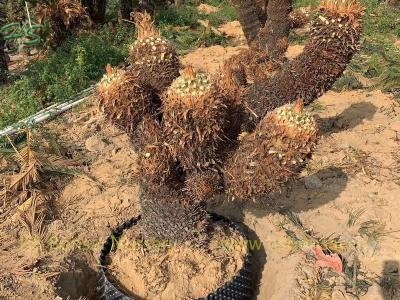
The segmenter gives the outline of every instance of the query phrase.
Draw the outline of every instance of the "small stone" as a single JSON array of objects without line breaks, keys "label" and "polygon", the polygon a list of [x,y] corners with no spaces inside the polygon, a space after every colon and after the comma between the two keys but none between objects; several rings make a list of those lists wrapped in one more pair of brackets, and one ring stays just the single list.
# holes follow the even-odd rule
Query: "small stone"
[{"label": "small stone", "polygon": [[117,153],[121,151],[121,148],[119,147],[115,148],[112,150],[112,155],[116,155]]},{"label": "small stone", "polygon": [[305,185],[307,189],[313,189],[311,190],[319,189],[323,186],[322,181],[316,175],[313,175],[305,177],[304,182]]},{"label": "small stone", "polygon": [[121,208],[127,208],[131,205],[128,198],[124,198],[121,203]]},{"label": "small stone", "polygon": [[85,146],[88,151],[93,152],[100,152],[104,150],[106,148],[107,144],[98,136],[92,136],[85,141]]}]

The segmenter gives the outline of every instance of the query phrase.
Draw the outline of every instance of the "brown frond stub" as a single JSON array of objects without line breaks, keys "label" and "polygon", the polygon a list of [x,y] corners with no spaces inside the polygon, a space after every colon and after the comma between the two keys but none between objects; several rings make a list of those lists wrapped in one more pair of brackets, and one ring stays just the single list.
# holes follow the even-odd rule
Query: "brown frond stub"
[{"label": "brown frond stub", "polygon": [[161,36],[159,31],[154,25],[151,15],[146,12],[136,12],[134,15],[134,19],[137,31],[137,39],[141,41],[149,37],[159,37]]},{"label": "brown frond stub", "polygon": [[225,183],[229,193],[232,197],[249,200],[264,196],[280,188],[282,185],[295,178],[305,165],[314,149],[317,136],[317,130],[315,120],[307,113],[302,111],[301,103],[299,102],[295,105],[290,105],[284,106],[269,114],[262,120],[253,133],[244,135],[240,143],[239,147],[226,164],[224,171]]},{"label": "brown frond stub", "polygon": [[125,131],[131,134],[133,133],[145,114],[151,112],[153,108],[153,97],[154,97],[149,88],[146,88],[141,82],[137,74],[133,72],[126,73],[126,72],[120,70],[107,68],[107,72],[99,84],[95,96],[98,101],[99,108],[107,117],[111,122]]},{"label": "brown frond stub", "polygon": [[192,73],[191,68],[185,71],[192,74],[189,75],[184,72],[184,75],[175,80],[163,97],[163,127],[165,128],[166,140],[171,150],[172,155],[179,161],[185,170],[193,170],[205,168],[209,168],[217,164],[217,160],[216,151],[223,138],[223,130],[226,117],[226,108],[223,97],[219,94],[215,85],[210,76],[204,73]]}]

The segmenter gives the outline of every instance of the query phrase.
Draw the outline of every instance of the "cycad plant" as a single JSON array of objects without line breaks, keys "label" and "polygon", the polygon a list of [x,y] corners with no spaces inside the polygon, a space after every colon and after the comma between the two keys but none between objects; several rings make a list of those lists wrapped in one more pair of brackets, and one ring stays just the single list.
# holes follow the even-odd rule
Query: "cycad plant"
[{"label": "cycad plant", "polygon": [[86,9],[82,5],[80,1],[76,0],[53,0],[55,1],[50,1],[46,4],[40,4],[35,7],[36,14],[41,24],[44,20],[48,21],[52,30],[51,42],[53,47],[59,46],[61,42],[65,39],[70,32],[84,23],[88,22],[89,18]]},{"label": "cycad plant", "polygon": [[[272,74],[264,71],[254,80],[249,81],[246,62],[241,55],[228,60],[217,75],[212,75],[187,67],[179,73],[180,65],[173,45],[164,39],[154,27],[148,14],[137,14],[138,40],[131,50],[132,68],[123,74],[110,70],[98,90],[101,108],[113,123],[121,126],[130,133],[139,154],[139,165],[141,184],[142,231],[145,238],[180,241],[206,241],[212,233],[212,224],[206,212],[206,204],[217,194],[226,193],[229,197],[244,200],[253,200],[272,192],[295,178],[305,166],[315,148],[318,129],[313,117],[304,110],[304,105],[310,104],[331,87],[344,70],[357,49],[361,31],[362,8],[356,0],[325,0],[313,15],[311,37],[303,53],[292,61],[278,60],[286,49],[288,28],[279,26],[288,22],[291,9],[291,1],[270,0],[267,7],[268,19],[265,27],[244,24],[246,35],[258,43],[257,50],[271,66],[279,61]],[[260,24],[258,11],[240,0],[243,8],[239,15],[246,15],[247,21],[256,20]]]}]

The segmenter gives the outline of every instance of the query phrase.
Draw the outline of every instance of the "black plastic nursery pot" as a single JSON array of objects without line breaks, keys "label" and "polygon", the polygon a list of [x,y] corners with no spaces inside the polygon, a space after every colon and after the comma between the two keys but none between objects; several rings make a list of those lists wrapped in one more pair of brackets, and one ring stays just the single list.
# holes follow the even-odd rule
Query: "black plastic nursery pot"
[{"label": "black plastic nursery pot", "polygon": [[[127,221],[113,230],[111,234],[107,239],[103,246],[100,257],[100,262],[99,279],[97,289],[99,298],[103,300],[134,300],[136,299],[122,293],[112,281],[107,274],[107,258],[110,253],[113,246],[113,239],[118,241],[121,237],[124,231],[133,227],[139,223],[141,217],[139,216]],[[234,277],[231,281],[226,283],[215,291],[204,298],[197,300],[247,300],[252,298],[255,289],[250,270],[250,260],[251,254],[249,250],[244,260],[244,264],[242,268]],[[219,215],[211,214],[212,220],[225,222],[228,226],[234,229],[238,229],[239,225]]]}]

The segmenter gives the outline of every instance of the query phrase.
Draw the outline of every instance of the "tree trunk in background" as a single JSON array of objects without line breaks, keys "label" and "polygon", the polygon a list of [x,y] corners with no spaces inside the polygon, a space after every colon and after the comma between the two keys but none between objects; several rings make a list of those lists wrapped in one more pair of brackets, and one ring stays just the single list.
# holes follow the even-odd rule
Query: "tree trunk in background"
[{"label": "tree trunk in background", "polygon": [[[130,15],[134,8],[134,6],[137,6],[138,2],[139,1],[125,0],[121,0],[120,5],[120,15],[122,19],[126,19],[128,20],[130,19]],[[136,3],[133,3],[134,2]]]},{"label": "tree trunk in background", "polygon": [[[7,77],[8,73],[7,57],[5,52],[4,49],[5,41],[1,33],[0,36],[0,85],[6,82]],[[7,18],[7,14],[6,7],[7,1],[3,0],[0,0],[0,27],[4,26]]]},{"label": "tree trunk in background", "polygon": [[107,2],[106,0],[83,0],[82,3],[83,6],[86,7],[88,13],[91,19],[94,23],[104,23],[105,21],[106,6]]},{"label": "tree trunk in background", "polygon": [[5,55],[4,48],[4,44],[5,42],[3,37],[0,33],[0,85],[4,84],[7,80],[8,71],[7,60],[6,53]]},{"label": "tree trunk in background", "polygon": [[266,23],[267,19],[267,9],[269,0],[256,0],[256,3],[259,8],[259,19],[262,26]]},{"label": "tree trunk in background", "polygon": [[290,29],[289,15],[292,10],[292,0],[270,0],[267,7],[267,13],[268,19],[264,27],[260,30],[256,46],[262,50],[266,50],[270,58],[274,58],[283,55],[286,51],[289,44],[288,37],[289,37]]},{"label": "tree trunk in background", "polygon": [[400,7],[400,0],[386,0],[386,5],[394,7]]},{"label": "tree trunk in background", "polygon": [[239,20],[242,26],[246,39],[249,44],[256,38],[260,30],[264,24],[261,24],[260,19],[261,14],[262,16],[262,10],[261,6],[258,6],[256,0],[232,0],[232,4],[236,9],[238,13]]},{"label": "tree trunk in background", "polygon": [[179,7],[180,6],[184,4],[184,0],[175,0],[174,2],[175,6]]}]

